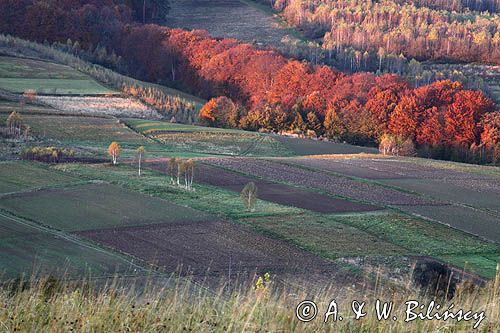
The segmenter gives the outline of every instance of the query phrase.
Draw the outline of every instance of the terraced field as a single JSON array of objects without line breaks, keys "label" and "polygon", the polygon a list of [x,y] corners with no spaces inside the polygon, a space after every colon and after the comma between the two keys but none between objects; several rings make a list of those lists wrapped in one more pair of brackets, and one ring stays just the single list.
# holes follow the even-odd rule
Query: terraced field
[{"label": "terraced field", "polygon": [[53,63],[38,60],[0,56],[0,88],[15,93],[23,93],[30,90],[39,94],[62,95],[95,95],[116,94],[117,92],[111,89],[105,87],[86,75],[75,70],[70,67]]}]

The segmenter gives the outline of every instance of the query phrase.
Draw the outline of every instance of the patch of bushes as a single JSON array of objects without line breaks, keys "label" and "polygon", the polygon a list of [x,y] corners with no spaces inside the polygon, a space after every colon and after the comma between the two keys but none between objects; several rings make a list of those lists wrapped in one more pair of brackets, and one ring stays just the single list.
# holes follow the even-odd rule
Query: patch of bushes
[{"label": "patch of bushes", "polygon": [[48,147],[32,147],[30,148],[26,148],[22,153],[22,158],[24,159],[38,161],[48,163],[54,163],[65,162],[74,159],[75,155],[75,151],[71,149],[64,148]]}]

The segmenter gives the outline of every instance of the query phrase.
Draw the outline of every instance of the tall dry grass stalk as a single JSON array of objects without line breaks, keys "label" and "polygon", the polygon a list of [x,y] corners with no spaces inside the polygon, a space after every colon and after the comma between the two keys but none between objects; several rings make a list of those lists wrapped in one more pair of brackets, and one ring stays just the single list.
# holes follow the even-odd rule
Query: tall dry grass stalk
[{"label": "tall dry grass stalk", "polygon": [[[473,329],[476,320],[464,321],[417,320],[405,322],[405,301],[416,300],[427,305],[433,298],[422,294],[415,289],[410,288],[405,291],[387,293],[381,284],[374,291],[366,292],[344,289],[324,288],[311,295],[299,288],[293,288],[275,284],[266,277],[257,279],[250,283],[243,283],[235,290],[229,292],[224,288],[210,291],[194,283],[172,280],[164,287],[157,283],[149,282],[140,286],[117,280],[98,287],[87,281],[79,283],[50,279],[34,280],[23,286],[18,283],[0,290],[0,331],[13,332],[170,332],[393,332],[500,332],[500,272],[497,272],[496,279],[483,288],[475,288],[465,284],[458,288],[453,298],[449,300],[434,298],[443,310],[454,304],[453,310],[463,309],[478,312],[484,311],[485,317],[477,329]],[[317,318],[307,323],[299,322],[296,316],[296,305],[305,299],[316,301],[318,312]],[[377,321],[374,311],[375,298],[388,302],[393,302],[395,309],[388,320]],[[332,299],[336,300],[342,321],[333,322],[331,316],[328,323],[324,323],[324,315]],[[366,301],[365,310],[368,314],[363,319],[355,320],[351,307],[352,300]]]}]

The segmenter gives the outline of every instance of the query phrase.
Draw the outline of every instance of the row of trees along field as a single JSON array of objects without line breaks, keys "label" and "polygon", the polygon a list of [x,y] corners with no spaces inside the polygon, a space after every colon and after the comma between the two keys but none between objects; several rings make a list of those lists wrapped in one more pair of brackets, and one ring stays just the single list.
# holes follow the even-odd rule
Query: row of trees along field
[{"label": "row of trees along field", "polygon": [[[322,38],[323,48],[329,51],[329,57],[342,55],[345,49],[351,47],[358,51],[355,60],[361,64],[371,54],[380,58],[380,68],[385,57],[389,54],[408,58],[412,57],[418,60],[446,60],[493,63],[500,64],[500,18],[497,13],[500,8],[498,0],[480,1],[460,1],[446,2],[423,0],[407,1],[400,0],[370,1],[358,0],[342,1],[324,0],[318,1],[306,0],[271,0],[272,7],[281,12],[286,21],[302,30],[310,39]],[[482,10],[486,9],[491,12],[474,12],[462,8]]]},{"label": "row of trees along field", "polygon": [[[357,144],[369,144],[376,145],[384,134],[400,137],[399,141],[411,140],[420,148],[425,148],[437,157],[459,159],[470,158],[471,148],[478,147],[491,153],[481,153],[483,161],[497,160],[500,142],[498,115],[494,103],[480,92],[465,89],[457,82],[441,81],[415,88],[397,75],[376,75],[368,73],[349,75],[334,71],[330,68],[290,59],[273,50],[262,49],[230,39],[214,40],[204,31],[187,31],[151,25],[130,24],[124,20],[111,39],[108,31],[89,31],[84,27],[79,30],[86,31],[80,43],[87,43],[91,40],[98,40],[100,44],[120,56],[131,75],[155,82],[159,80],[174,84],[205,98],[227,96],[231,101],[212,101],[201,114],[212,126],[239,127],[252,130],[265,129],[272,131],[296,131],[313,130],[318,134]],[[11,22],[11,30],[23,29],[19,22],[30,22],[19,18]],[[48,37],[33,30],[31,38],[39,39]],[[10,0],[0,0],[0,12],[6,9],[3,5]],[[78,26],[76,18],[68,17],[69,21]],[[395,12],[392,21],[397,19],[402,12]],[[105,11],[105,2],[100,3],[101,12]],[[28,13],[31,9],[29,3],[25,8]],[[118,23],[120,15],[115,14],[115,18]]]}]

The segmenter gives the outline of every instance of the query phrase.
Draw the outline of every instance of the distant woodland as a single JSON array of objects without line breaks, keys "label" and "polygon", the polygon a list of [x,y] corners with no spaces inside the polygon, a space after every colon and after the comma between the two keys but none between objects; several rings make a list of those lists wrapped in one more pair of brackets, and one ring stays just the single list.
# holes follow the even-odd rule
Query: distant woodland
[{"label": "distant woodland", "polygon": [[359,67],[368,57],[370,52],[377,55],[381,65],[387,55],[394,54],[398,56],[420,60],[446,60],[468,62],[479,62],[500,64],[500,17],[497,13],[500,9],[500,2],[496,0],[473,1],[465,0],[446,1],[434,0],[395,0],[373,1],[358,0],[344,1],[323,0],[319,1],[305,0],[274,0],[270,2],[274,9],[278,10],[289,23],[301,29],[309,38],[322,38],[322,45],[325,50],[337,53],[346,48],[353,47],[357,52],[353,55]]}]

